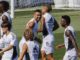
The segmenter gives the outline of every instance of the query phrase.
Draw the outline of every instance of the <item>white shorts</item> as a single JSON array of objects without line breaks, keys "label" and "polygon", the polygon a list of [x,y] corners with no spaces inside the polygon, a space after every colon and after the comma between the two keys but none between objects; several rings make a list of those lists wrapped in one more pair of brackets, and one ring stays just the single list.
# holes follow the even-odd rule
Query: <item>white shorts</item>
[{"label": "white shorts", "polygon": [[44,39],[43,37],[43,41],[41,51],[45,51],[46,55],[49,54],[53,53],[54,51],[54,39],[53,35],[47,35]]},{"label": "white shorts", "polygon": [[68,51],[67,51],[64,56],[63,60],[78,60],[77,57],[76,51],[73,49]]}]

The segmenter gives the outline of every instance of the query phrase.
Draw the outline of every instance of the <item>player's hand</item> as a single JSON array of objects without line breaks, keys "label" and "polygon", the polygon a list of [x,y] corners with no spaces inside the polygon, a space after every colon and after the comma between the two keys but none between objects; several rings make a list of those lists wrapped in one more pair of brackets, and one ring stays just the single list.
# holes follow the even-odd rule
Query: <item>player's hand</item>
[{"label": "player's hand", "polygon": [[18,60],[23,60],[19,58],[18,58]]},{"label": "player's hand", "polygon": [[62,48],[62,45],[58,45],[57,47],[56,45],[56,49],[58,49]]},{"label": "player's hand", "polygon": [[5,53],[3,51],[0,51],[0,56],[1,56]]}]

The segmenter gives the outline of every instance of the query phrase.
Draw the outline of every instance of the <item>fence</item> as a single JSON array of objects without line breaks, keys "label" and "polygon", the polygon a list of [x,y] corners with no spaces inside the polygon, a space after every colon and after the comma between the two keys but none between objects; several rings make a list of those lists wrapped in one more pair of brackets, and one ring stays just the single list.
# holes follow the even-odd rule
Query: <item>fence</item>
[{"label": "fence", "polygon": [[15,2],[15,7],[29,7],[38,6],[42,4],[53,4],[54,3],[53,0],[14,0]]},{"label": "fence", "polygon": [[[59,7],[80,7],[80,0],[14,0],[14,4],[16,8],[23,8],[23,7],[33,7],[33,6],[38,6],[43,4],[55,4],[55,8],[59,8]],[[11,0],[5,0],[5,1],[9,1],[10,2]],[[1,0],[0,0],[1,1]],[[2,1],[3,1],[3,0]]]},{"label": "fence", "polygon": [[15,7],[27,7],[38,6],[44,4],[55,4],[56,9],[58,7],[80,7],[80,0],[15,0]]},{"label": "fence", "polygon": [[55,6],[56,8],[63,7],[69,7],[73,8],[76,7],[80,7],[80,0],[54,0]]}]

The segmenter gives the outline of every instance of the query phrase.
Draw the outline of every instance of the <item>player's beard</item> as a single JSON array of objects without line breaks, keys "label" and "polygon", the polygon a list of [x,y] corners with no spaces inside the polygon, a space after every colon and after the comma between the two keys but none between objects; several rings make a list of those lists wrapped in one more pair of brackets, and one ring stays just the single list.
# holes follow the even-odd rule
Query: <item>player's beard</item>
[{"label": "player's beard", "polygon": [[63,27],[65,27],[65,25],[63,24],[60,25]]}]

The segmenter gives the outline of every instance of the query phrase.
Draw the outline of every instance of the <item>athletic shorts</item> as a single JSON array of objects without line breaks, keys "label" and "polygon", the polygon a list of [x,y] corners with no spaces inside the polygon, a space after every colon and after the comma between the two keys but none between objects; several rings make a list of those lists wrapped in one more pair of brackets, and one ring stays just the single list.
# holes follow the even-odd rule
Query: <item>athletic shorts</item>
[{"label": "athletic shorts", "polygon": [[75,50],[73,49],[68,51],[67,51],[64,56],[63,60],[78,60],[78,58]]},{"label": "athletic shorts", "polygon": [[43,37],[43,41],[41,51],[43,51],[47,54],[45,55],[50,54],[54,52],[54,39],[53,35],[49,35],[51,34],[47,35],[44,39]]}]

